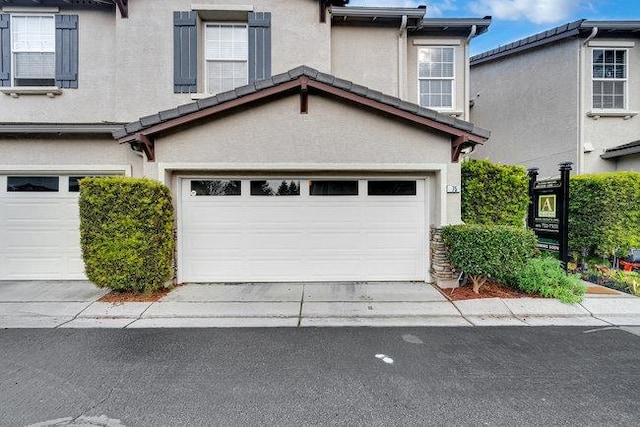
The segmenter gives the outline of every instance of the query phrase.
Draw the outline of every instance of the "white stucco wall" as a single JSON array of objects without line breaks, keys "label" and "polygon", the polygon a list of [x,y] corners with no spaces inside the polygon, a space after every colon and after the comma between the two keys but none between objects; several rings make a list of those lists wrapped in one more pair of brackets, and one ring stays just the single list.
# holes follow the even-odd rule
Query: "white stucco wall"
[{"label": "white stucco wall", "polygon": [[392,96],[398,96],[398,29],[390,27],[340,26],[334,26],[331,33],[332,61],[332,74],[379,91]]},{"label": "white stucco wall", "polygon": [[[128,122],[159,111],[190,102],[191,94],[173,94],[173,11],[190,11],[192,4],[251,5],[256,12],[271,12],[272,56],[272,74],[282,73],[301,65],[307,65],[325,72],[331,72],[330,22],[319,23],[318,1],[310,0],[253,0],[249,2],[242,0],[138,0],[129,2],[129,18],[123,19],[116,10],[82,9],[62,8],[60,14],[77,14],[79,18],[79,89],[64,89],[62,95],[51,99],[44,95],[23,95],[16,99],[0,93],[0,115],[3,122]],[[203,75],[204,65],[201,54],[198,75]]]},{"label": "white stucco wall", "polygon": [[130,168],[132,176],[142,176],[142,158],[133,152],[127,144],[122,145],[108,137],[77,136],[73,137],[48,138],[44,137],[24,138],[4,138],[0,143],[0,169],[4,166],[11,167],[12,170],[40,170],[63,171],[85,170],[84,167],[92,167],[92,170],[99,170],[100,165],[123,166]]},{"label": "white stucco wall", "polygon": [[460,184],[459,166],[450,163],[450,138],[406,123],[390,119],[322,96],[312,95],[309,99],[309,114],[299,114],[299,96],[292,96],[253,108],[249,111],[227,116],[160,137],[156,141],[157,167],[179,173],[198,171],[205,173],[228,171],[259,174],[274,170],[346,175],[388,174],[430,177],[430,194],[434,195],[431,223],[451,223],[460,221],[459,194],[446,195],[442,192],[446,184]]},{"label": "white stucco wall", "polygon": [[625,156],[619,159],[616,163],[616,171],[640,171],[640,154],[631,155]]},{"label": "white stucco wall", "polygon": [[111,121],[115,119],[114,110],[115,58],[116,46],[114,28],[114,12],[92,9],[77,10],[61,9],[60,14],[78,14],[79,67],[78,74],[78,89],[63,89],[63,94],[50,99],[45,95],[21,95],[17,99],[5,94],[0,94],[0,121],[5,122],[46,122],[50,123],[61,122],[66,123]]},{"label": "white stucco wall", "polygon": [[578,126],[578,40],[569,39],[564,41],[474,66],[471,69],[471,99],[475,102],[470,111],[471,121],[481,127],[488,129],[492,132],[490,139],[473,153],[474,158],[488,158],[496,162],[511,164],[521,164],[527,167],[540,167],[540,178],[556,175],[558,162],[567,161],[577,162]]},{"label": "white stucco wall", "polygon": [[[585,143],[590,143],[594,149],[591,153],[584,153],[584,173],[593,173],[615,171],[616,167],[615,162],[602,160],[600,156],[606,149],[629,143],[638,139],[640,134],[640,116],[636,115],[626,119],[622,117],[605,117],[595,118],[586,116],[586,112],[592,111],[592,81],[591,77],[592,55],[593,49],[621,49],[615,45],[622,39],[614,39],[596,36],[595,41],[611,44],[600,47],[586,47],[585,76],[583,88],[585,95],[584,138]],[[635,43],[634,47],[625,48],[628,53],[628,79],[627,86],[628,104],[626,111],[640,113],[640,36],[634,39],[623,39],[623,41],[631,41]]]}]

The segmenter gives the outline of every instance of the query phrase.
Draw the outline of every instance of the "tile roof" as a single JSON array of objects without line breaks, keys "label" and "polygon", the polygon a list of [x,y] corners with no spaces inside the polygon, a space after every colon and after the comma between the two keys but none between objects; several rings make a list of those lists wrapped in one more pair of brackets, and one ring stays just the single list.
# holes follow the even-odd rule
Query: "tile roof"
[{"label": "tile roof", "polygon": [[113,132],[114,138],[121,139],[149,128],[155,125],[234,100],[273,87],[294,81],[303,76],[310,79],[383,104],[391,106],[414,115],[426,118],[485,139],[489,138],[490,132],[484,129],[476,127],[472,123],[455,118],[449,115],[432,110],[368,88],[326,73],[322,73],[312,68],[305,66],[300,66],[289,71],[260,81],[190,103],[186,104],[151,115],[143,117],[136,121],[132,122]]}]

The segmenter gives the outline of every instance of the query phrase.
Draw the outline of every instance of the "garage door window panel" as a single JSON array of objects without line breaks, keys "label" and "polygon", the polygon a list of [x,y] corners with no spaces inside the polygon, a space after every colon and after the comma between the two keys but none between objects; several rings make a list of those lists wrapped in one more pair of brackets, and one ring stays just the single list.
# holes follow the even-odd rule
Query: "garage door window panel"
[{"label": "garage door window panel", "polygon": [[191,196],[241,196],[241,180],[191,180]]},{"label": "garage door window panel", "polygon": [[294,180],[280,179],[278,180],[252,180],[250,184],[250,192],[251,196],[300,196],[300,180]]},{"label": "garage door window panel", "polygon": [[9,176],[7,179],[7,192],[59,192],[59,177],[53,176],[33,176],[29,177],[17,176]]},{"label": "garage door window panel", "polygon": [[358,180],[324,180],[322,181],[310,181],[309,188],[309,192],[310,196],[358,196]]},{"label": "garage door window panel", "polygon": [[399,181],[388,181],[383,180],[379,181],[373,181],[371,180],[367,182],[368,188],[368,196],[416,196],[416,181],[407,180]]}]

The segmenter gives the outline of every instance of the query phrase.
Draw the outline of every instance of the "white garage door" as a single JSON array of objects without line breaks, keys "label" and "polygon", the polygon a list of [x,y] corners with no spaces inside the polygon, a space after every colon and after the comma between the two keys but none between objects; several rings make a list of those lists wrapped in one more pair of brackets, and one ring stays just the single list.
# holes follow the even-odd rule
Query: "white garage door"
[{"label": "white garage door", "polygon": [[42,279],[50,280],[73,279],[85,279],[83,263],[81,258],[79,224],[77,176],[23,176],[0,176],[0,280],[23,280]]},{"label": "white garage door", "polygon": [[227,179],[209,178],[181,180],[179,280],[185,282],[293,281],[426,280],[427,253],[425,180],[403,179],[309,179],[283,177],[278,179]]}]

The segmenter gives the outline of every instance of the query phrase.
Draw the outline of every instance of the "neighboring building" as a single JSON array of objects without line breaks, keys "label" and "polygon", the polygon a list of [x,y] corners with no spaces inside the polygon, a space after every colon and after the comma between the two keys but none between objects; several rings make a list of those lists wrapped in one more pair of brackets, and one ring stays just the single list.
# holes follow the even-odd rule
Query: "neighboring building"
[{"label": "neighboring building", "polygon": [[429,280],[429,227],[460,222],[460,195],[452,188],[460,184],[459,152],[484,142],[490,134],[468,122],[469,40],[487,30],[491,19],[423,19],[424,8],[351,8],[344,1],[310,0],[202,0],[195,4],[186,0],[40,0],[4,0],[0,16],[0,279],[84,279],[79,243],[77,195],[79,177],[91,175],[128,175],[161,180],[173,190],[177,214],[177,280],[181,282],[242,281]]},{"label": "neighboring building", "polygon": [[475,158],[488,158],[494,161],[540,168],[541,177],[558,174],[558,162],[569,161],[574,163],[574,173],[579,174],[623,170],[640,170],[640,145],[631,143],[640,139],[640,51],[640,21],[593,21],[579,20],[475,56],[471,58],[471,92],[472,100],[471,119],[478,125],[491,130],[492,134],[489,143],[473,152]]}]

